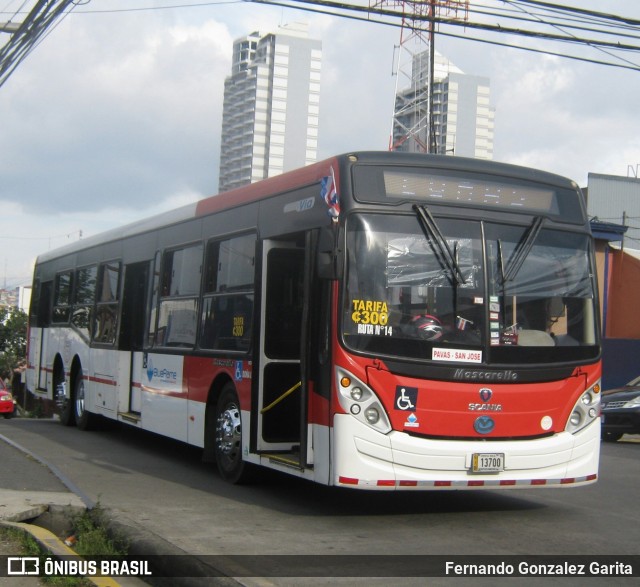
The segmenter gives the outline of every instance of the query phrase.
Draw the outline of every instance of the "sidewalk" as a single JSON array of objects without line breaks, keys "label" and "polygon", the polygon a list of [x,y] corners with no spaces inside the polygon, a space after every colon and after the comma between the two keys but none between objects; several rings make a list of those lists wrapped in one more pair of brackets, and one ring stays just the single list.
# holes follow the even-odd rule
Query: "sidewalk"
[{"label": "sidewalk", "polygon": [[[11,440],[0,434],[0,527],[16,528],[31,535],[46,550],[54,555],[77,556],[58,536],[46,529],[30,524],[29,521],[41,516],[68,520],[73,515],[81,513],[94,504],[88,503],[87,497],[83,500],[79,491],[75,492],[72,484],[40,461],[37,456],[31,454],[14,444]],[[17,576],[0,579],[0,583],[16,587],[39,587],[45,584],[37,577]],[[132,578],[117,580],[107,577],[101,577],[92,582],[97,585],[114,587],[123,586],[135,587],[145,585],[142,581]],[[0,539],[0,560],[7,556],[13,556],[22,554],[15,551],[16,545],[13,541]]]},{"label": "sidewalk", "polygon": [[38,461],[36,456],[27,454],[14,445],[10,440],[0,434],[0,463],[1,467],[0,482],[0,520],[5,521],[21,522],[32,519],[48,511],[49,506],[55,506],[85,509],[85,503],[74,493],[48,468]]},{"label": "sidewalk", "polygon": [[[19,450],[0,435],[0,526],[10,526],[4,522],[26,522],[57,508],[72,508],[78,512],[85,509],[85,505],[79,497],[73,493],[46,467],[31,456]],[[7,582],[14,587],[34,587],[42,585],[38,577],[7,577]],[[0,539],[0,556],[20,555],[13,550],[16,545]]]}]

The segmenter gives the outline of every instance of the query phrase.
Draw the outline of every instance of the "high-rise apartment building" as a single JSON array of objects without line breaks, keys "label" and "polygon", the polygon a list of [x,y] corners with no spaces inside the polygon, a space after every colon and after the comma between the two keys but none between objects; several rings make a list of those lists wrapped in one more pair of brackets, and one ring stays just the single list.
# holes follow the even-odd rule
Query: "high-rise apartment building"
[{"label": "high-rise apartment building", "polygon": [[265,34],[255,32],[236,40],[233,47],[232,74],[225,79],[219,180],[219,192],[225,191],[316,162],[317,153],[321,63],[322,53],[321,41],[308,38],[307,24],[298,23],[279,27],[278,32]]},{"label": "high-rise apartment building", "polygon": [[[494,109],[490,103],[490,83],[488,78],[465,74],[445,57],[436,52],[434,56],[433,109],[431,114],[436,153],[487,159],[493,159],[494,120]],[[421,147],[427,144],[427,108],[429,55],[428,50],[415,56],[413,60],[411,86],[396,95],[396,119],[393,130],[393,142],[396,150],[412,152],[425,150]],[[420,128],[415,141],[407,130]]]}]

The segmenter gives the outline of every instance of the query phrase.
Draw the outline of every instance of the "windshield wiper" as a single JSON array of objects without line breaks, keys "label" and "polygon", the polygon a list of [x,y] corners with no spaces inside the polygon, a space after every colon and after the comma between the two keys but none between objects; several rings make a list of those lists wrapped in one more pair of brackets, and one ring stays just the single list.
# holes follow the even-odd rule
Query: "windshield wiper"
[{"label": "windshield wiper", "polygon": [[500,276],[500,281],[503,286],[506,281],[505,276],[504,259],[504,255],[503,250],[502,243],[501,239],[497,239],[497,260],[498,268]]},{"label": "windshield wiper", "polygon": [[465,279],[456,258],[458,256],[453,254],[446,240],[437,225],[430,211],[424,206],[414,204],[413,208],[417,215],[420,224],[428,240],[432,242],[440,256],[443,263],[449,271],[453,281],[458,285],[465,284]]},{"label": "windshield wiper", "polygon": [[536,217],[519,242],[516,247],[504,270],[502,275],[503,283],[513,280],[521,268],[530,252],[541,229],[543,222],[543,217]]}]

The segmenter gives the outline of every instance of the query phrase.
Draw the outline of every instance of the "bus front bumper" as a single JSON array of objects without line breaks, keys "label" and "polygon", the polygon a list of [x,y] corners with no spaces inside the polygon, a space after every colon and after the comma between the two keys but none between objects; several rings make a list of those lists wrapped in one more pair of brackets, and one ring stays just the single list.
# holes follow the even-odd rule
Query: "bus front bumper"
[{"label": "bus front bumper", "polygon": [[[597,478],[600,442],[600,418],[576,434],[564,432],[538,439],[481,442],[466,440],[443,440],[422,438],[396,431],[383,435],[348,415],[335,415],[333,431],[333,481],[335,485],[355,487],[365,489],[478,489],[552,487],[592,484]],[[503,454],[504,470],[493,473],[472,473],[472,460],[475,453]]]}]

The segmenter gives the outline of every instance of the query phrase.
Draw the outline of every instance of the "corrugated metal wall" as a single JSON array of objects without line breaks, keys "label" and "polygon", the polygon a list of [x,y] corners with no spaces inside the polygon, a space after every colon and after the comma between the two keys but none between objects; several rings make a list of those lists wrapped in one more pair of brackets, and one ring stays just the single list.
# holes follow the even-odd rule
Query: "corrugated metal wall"
[{"label": "corrugated metal wall", "polygon": [[[588,194],[587,209],[590,217],[597,217],[600,221],[624,224],[629,227],[625,237],[625,247],[627,243],[631,248],[640,249],[640,179],[590,173],[588,177]],[[623,223],[623,217],[626,212],[626,221]]]}]

